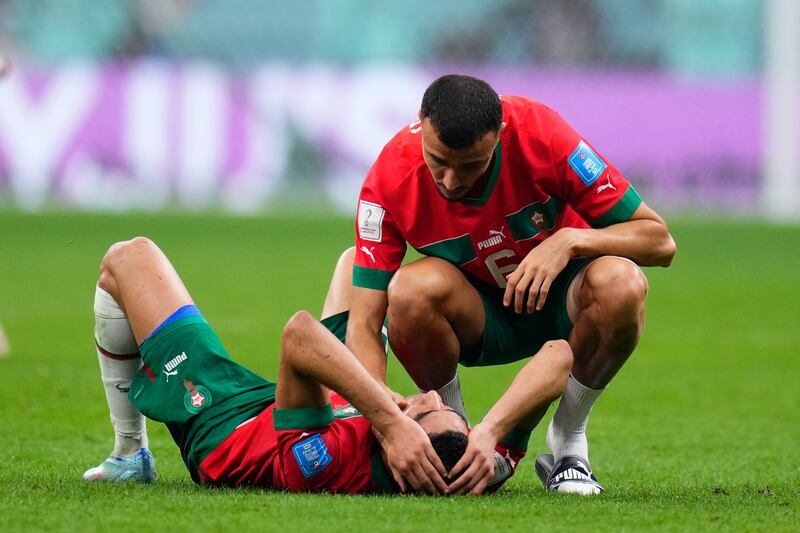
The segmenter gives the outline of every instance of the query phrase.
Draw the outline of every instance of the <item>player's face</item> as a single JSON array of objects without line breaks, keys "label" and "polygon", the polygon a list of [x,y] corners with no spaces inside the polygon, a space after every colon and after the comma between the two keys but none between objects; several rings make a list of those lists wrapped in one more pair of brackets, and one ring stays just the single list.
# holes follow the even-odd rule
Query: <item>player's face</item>
[{"label": "player's face", "polygon": [[453,409],[443,404],[440,395],[435,391],[424,392],[407,398],[408,405],[404,413],[417,422],[429,435],[446,431],[453,431],[466,433],[467,429],[466,421]]},{"label": "player's face", "polygon": [[505,124],[496,132],[490,132],[469,147],[458,149],[451,148],[444,144],[427,118],[421,119],[423,157],[431,173],[437,189],[441,196],[448,200],[457,200],[468,196],[482,176],[488,172],[496,146]]}]

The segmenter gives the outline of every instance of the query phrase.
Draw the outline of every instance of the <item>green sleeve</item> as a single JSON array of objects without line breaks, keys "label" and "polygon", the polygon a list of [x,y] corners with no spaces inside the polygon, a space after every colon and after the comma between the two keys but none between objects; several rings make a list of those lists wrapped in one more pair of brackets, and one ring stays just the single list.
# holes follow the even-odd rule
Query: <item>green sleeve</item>
[{"label": "green sleeve", "polygon": [[353,265],[353,278],[352,282],[354,286],[378,290],[386,291],[394,272]]},{"label": "green sleeve", "polygon": [[290,409],[274,409],[273,414],[274,426],[276,430],[283,430],[306,429],[323,427],[331,424],[334,418],[331,404],[323,406],[305,407]]},{"label": "green sleeve", "polygon": [[591,225],[596,228],[603,228],[615,224],[627,221],[641,204],[643,199],[641,197],[631,184],[629,188],[619,201],[613,206],[603,215],[597,218]]}]

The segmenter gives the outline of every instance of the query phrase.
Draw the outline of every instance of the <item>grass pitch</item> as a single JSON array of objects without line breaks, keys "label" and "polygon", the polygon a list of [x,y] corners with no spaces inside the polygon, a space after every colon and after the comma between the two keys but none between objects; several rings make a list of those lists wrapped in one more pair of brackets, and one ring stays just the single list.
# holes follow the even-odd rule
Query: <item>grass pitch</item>
[{"label": "grass pitch", "polygon": [[[170,257],[202,310],[236,359],[269,378],[276,375],[279,334],[284,321],[300,307],[318,313],[338,253],[352,241],[352,222],[342,218],[240,218],[145,215],[117,217],[77,215],[34,216],[0,213],[0,319],[11,342],[12,356],[0,362],[0,531],[35,530],[278,530],[282,531],[439,530],[697,530],[796,530],[800,525],[800,415],[799,300],[800,227],[685,220],[671,224],[679,249],[671,269],[646,269],[651,287],[645,332],[638,350],[595,407],[589,426],[592,464],[607,493],[590,499],[544,493],[533,471],[533,456],[544,449],[544,428],[538,428],[518,473],[496,496],[466,498],[294,495],[255,490],[209,490],[192,484],[164,427],[150,424],[151,445],[158,462],[159,482],[153,486],[88,485],[80,480],[81,472],[105,458],[113,441],[93,347],[92,297],[100,258],[110,243],[140,234],[152,236]],[[519,365],[462,371],[462,382],[470,416],[477,421],[509,382]],[[394,388],[411,393],[414,389],[396,362],[391,362],[390,379]]]}]

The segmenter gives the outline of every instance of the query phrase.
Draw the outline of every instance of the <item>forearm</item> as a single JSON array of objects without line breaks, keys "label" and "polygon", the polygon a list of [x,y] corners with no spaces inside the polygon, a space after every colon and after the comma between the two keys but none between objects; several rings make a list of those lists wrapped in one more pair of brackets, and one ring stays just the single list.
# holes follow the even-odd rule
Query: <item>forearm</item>
[{"label": "forearm", "polygon": [[351,352],[322,325],[306,313],[301,312],[291,319],[284,332],[282,345],[281,364],[287,366],[287,370],[301,379],[322,384],[333,389],[346,399],[367,418],[372,425],[380,431],[404,415],[386,393],[382,385],[373,378]]},{"label": "forearm", "polygon": [[566,232],[564,236],[567,240],[569,247],[575,255],[589,257],[607,255],[626,257],[643,266],[669,266],[675,253],[675,244],[665,224],[657,220],[645,219],[637,219],[617,224],[601,229],[589,229],[567,228],[561,230],[556,234]]},{"label": "forearm", "polygon": [[[512,430],[518,428],[531,429],[548,405],[560,396],[566,383],[573,360],[571,351],[567,341],[550,341],[520,370],[507,390],[489,411],[479,425],[482,431],[485,431],[498,441]],[[531,416],[537,417],[532,423]]]},{"label": "forearm", "polygon": [[368,325],[360,323],[356,323],[350,322],[348,326],[346,342],[348,348],[356,357],[371,376],[383,385],[386,381],[386,349],[380,334],[380,330],[376,331]]}]

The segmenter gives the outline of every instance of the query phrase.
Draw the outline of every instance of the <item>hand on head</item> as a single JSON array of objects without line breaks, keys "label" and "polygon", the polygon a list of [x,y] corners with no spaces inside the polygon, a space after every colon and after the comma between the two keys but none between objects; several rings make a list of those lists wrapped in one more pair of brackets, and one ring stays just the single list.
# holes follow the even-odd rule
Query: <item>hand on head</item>
[{"label": "hand on head", "polygon": [[403,404],[405,416],[402,423],[396,425],[385,435],[377,434],[386,454],[386,462],[395,480],[404,493],[409,489],[424,491],[430,494],[448,494],[448,490],[446,480],[447,470],[455,464],[464,452],[467,444],[467,425],[462,416],[442,403],[438,393],[434,391],[404,398],[393,392],[392,397],[399,406]]}]

